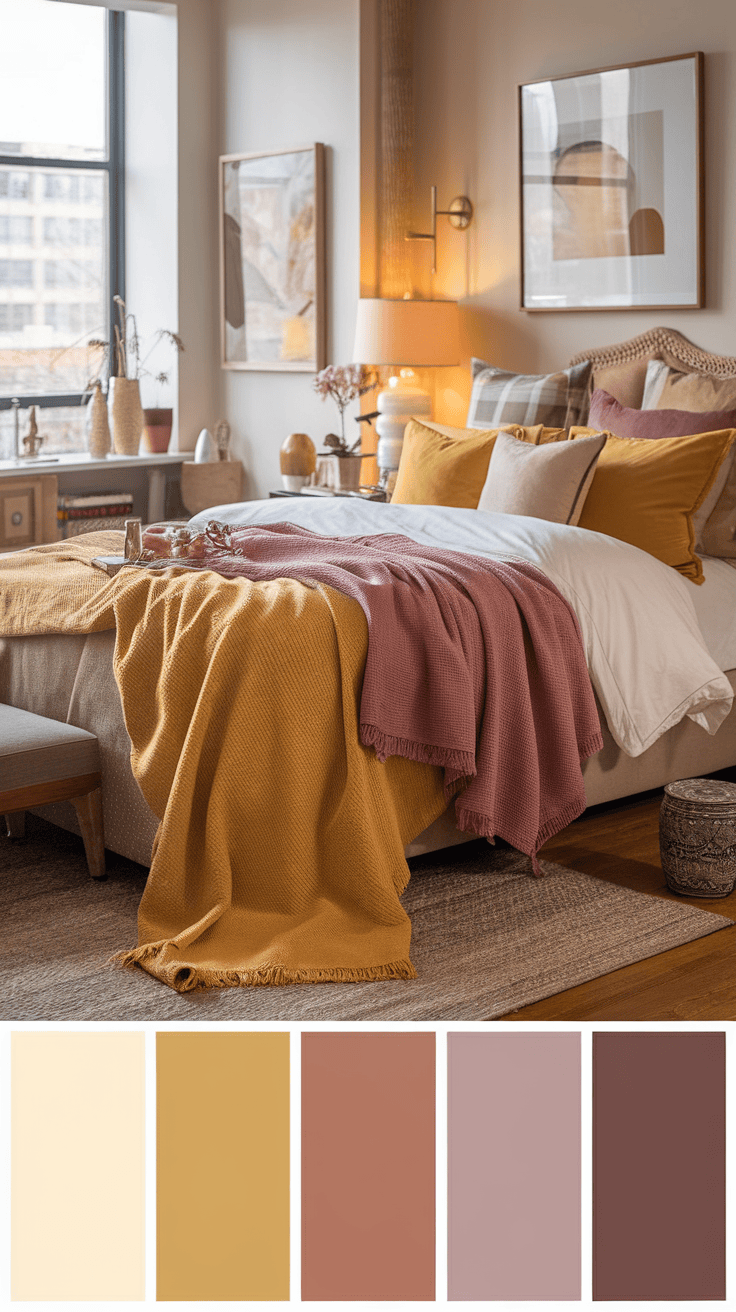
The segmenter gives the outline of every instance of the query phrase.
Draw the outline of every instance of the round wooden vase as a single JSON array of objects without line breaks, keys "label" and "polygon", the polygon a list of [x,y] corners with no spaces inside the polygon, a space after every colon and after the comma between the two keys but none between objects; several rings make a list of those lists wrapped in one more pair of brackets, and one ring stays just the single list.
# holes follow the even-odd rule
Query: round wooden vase
[{"label": "round wooden vase", "polygon": [[138,380],[114,376],[109,381],[108,407],[111,424],[114,450],[116,454],[132,456],[138,455],[143,427],[143,413]]},{"label": "round wooden vase", "polygon": [[149,408],[143,410],[144,423],[143,432],[143,444],[145,449],[152,453],[165,453],[168,449],[173,423],[173,408]]},{"label": "round wooden vase", "polygon": [[100,383],[96,382],[88,405],[86,423],[86,431],[87,447],[90,455],[96,459],[104,459],[111,448],[111,441],[107,407]]},{"label": "round wooden vase", "polygon": [[280,449],[280,467],[284,489],[288,491],[297,492],[307,484],[316,467],[316,449],[309,436],[303,433],[292,433],[284,441]]}]

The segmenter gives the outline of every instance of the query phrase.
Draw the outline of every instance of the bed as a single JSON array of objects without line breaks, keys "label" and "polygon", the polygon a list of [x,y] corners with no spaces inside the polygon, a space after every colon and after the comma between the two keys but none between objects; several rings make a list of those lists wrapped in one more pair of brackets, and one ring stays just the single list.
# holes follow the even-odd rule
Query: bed
[{"label": "bed", "polygon": [[[190,521],[195,531],[211,516],[235,525],[265,525],[286,521],[335,537],[399,532],[415,541],[509,559],[518,558],[537,564],[560,590],[577,615],[596,692],[604,746],[582,765],[586,800],[590,806],[660,786],[672,779],[704,774],[736,764],[736,713],[733,708],[736,670],[736,570],[727,560],[704,559],[704,582],[698,587],[637,547],[582,529],[505,515],[479,516],[473,509],[395,505],[305,498],[286,501],[256,501],[216,508]],[[0,638],[0,697],[3,701],[89,729],[99,737],[102,758],[106,844],[112,850],[148,866],[158,823],[130,772],[130,746],[113,672],[114,633],[107,631],[86,634]],[[626,375],[629,401],[647,360],[669,352],[678,335],[661,330],[601,354],[609,386],[620,356]],[[465,841],[469,836],[456,829],[452,805],[433,823],[413,836],[404,850],[410,856]],[[736,378],[736,362],[692,349],[699,372]],[[67,829],[77,828],[72,810],[62,803],[39,812]],[[607,648],[618,643],[619,651],[612,664]],[[600,547],[600,559],[594,571],[589,563]],[[617,611],[612,600],[617,588],[620,595]],[[649,652],[657,652],[650,669]]]}]

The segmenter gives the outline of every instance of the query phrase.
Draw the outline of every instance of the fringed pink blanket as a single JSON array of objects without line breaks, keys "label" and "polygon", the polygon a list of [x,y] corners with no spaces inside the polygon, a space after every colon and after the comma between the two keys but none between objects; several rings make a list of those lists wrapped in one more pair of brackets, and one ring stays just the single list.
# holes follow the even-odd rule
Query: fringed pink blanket
[{"label": "fringed pink blanket", "polygon": [[[536,854],[544,842],[582,813],[586,804],[580,762],[602,748],[602,735],[576,617],[566,600],[538,568],[525,560],[499,561],[423,546],[400,534],[330,539],[289,523],[233,529],[212,522],[186,558],[168,562],[259,582],[284,577],[332,587],[359,602],[367,618],[369,637],[360,711],[360,739],[383,760],[393,754],[444,767],[446,797],[456,795],[457,827],[489,838],[500,837],[531,857],[535,874],[540,873]],[[150,535],[146,546],[162,540]]]}]

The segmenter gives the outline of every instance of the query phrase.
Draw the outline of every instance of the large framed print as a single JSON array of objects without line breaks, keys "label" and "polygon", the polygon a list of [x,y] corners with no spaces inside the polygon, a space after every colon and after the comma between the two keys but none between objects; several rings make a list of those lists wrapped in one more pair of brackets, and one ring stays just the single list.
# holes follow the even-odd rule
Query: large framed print
[{"label": "large framed print", "polygon": [[671,309],[700,308],[704,303],[702,52],[533,82],[520,87],[521,259],[521,308],[530,311],[597,310],[667,307]]},{"label": "large framed print", "polygon": [[319,372],[326,364],[324,178],[324,146],[319,143],[307,147],[220,157],[220,255],[222,368],[237,370]]}]

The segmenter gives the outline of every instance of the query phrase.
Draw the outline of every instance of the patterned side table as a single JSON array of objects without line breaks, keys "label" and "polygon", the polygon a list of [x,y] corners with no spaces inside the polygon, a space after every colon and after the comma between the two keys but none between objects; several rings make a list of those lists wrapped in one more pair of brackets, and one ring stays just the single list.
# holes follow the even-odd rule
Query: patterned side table
[{"label": "patterned side table", "polygon": [[736,882],[736,784],[708,779],[690,779],[667,784],[660,812],[660,850],[662,867],[668,887],[677,893],[702,898],[723,898],[731,892]]}]

